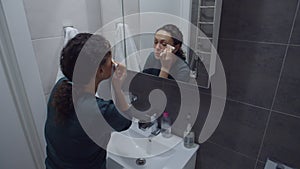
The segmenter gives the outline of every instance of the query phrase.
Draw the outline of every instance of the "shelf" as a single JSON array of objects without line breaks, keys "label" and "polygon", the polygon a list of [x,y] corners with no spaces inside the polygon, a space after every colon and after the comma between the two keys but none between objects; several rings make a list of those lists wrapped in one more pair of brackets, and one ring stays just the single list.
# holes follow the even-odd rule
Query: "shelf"
[{"label": "shelf", "polygon": [[204,24],[213,25],[215,23],[213,22],[198,22],[198,24]]},{"label": "shelf", "polygon": [[199,6],[199,8],[203,9],[204,8],[215,8],[215,6]]}]

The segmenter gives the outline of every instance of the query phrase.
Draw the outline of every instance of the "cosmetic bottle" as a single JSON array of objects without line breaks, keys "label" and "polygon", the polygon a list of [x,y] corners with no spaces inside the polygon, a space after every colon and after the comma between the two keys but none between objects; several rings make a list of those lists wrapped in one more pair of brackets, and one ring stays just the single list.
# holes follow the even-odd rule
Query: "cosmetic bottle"
[{"label": "cosmetic bottle", "polygon": [[163,116],[161,120],[161,133],[163,137],[168,138],[172,136],[171,131],[171,120],[169,116],[168,112],[164,112],[163,115]]}]

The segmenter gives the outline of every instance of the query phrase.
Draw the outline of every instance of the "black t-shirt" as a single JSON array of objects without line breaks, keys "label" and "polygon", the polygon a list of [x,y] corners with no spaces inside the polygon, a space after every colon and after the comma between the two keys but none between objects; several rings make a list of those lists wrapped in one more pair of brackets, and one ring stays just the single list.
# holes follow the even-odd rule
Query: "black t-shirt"
[{"label": "black t-shirt", "polygon": [[[189,75],[190,71],[189,67],[185,61],[180,58],[178,58],[171,68],[168,77],[168,79],[174,79],[180,81],[187,82],[190,80],[190,76]],[[157,76],[159,76],[161,67],[161,63],[160,60],[156,59],[154,55],[154,52],[151,52],[146,61],[143,72],[149,74]]]},{"label": "black t-shirt", "polygon": [[[56,110],[52,105],[53,95],[57,89],[57,87],[67,78],[61,78],[57,83],[53,89],[48,102],[48,111],[47,118],[45,126],[45,136],[47,144],[46,151],[47,151],[46,166],[47,169],[102,169],[106,168],[106,150],[97,145],[86,133],[83,129],[79,121],[75,112],[71,113],[71,114],[64,122],[64,124],[57,124],[55,121]],[[131,121],[126,119],[119,113],[114,104],[112,100],[106,101],[100,98],[96,98],[96,102],[101,113],[107,122],[112,127],[116,130],[120,131],[128,129],[131,124]],[[91,101],[95,101],[95,96],[91,95],[86,95],[84,99],[89,103],[89,98]],[[110,137],[110,133],[107,133],[106,138],[108,143]]]}]

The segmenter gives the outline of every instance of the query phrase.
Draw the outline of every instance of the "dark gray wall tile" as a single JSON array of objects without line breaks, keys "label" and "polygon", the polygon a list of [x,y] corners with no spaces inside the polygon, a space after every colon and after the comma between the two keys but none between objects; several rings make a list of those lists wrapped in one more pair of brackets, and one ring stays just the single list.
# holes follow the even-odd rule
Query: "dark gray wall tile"
[{"label": "dark gray wall tile", "polygon": [[241,1],[233,0],[224,0],[223,4],[221,22],[220,37],[225,38],[245,40],[270,42],[287,43],[290,33],[294,15],[296,10],[297,0],[290,0],[286,1],[280,0],[245,0]]},{"label": "dark gray wall tile", "polygon": [[256,167],[254,168],[257,169],[264,169],[265,165],[265,164],[266,163],[258,162]]},{"label": "dark gray wall tile", "polygon": [[269,111],[235,102],[227,101],[226,104],[224,113],[219,125],[213,135],[210,139],[210,141],[225,147],[241,153],[251,157],[256,158],[258,154],[262,139]]},{"label": "dark gray wall tile", "polygon": [[292,35],[290,43],[292,44],[296,44],[299,45],[300,43],[300,14],[299,9],[296,17],[295,25],[294,26]]},{"label": "dark gray wall tile", "polygon": [[234,152],[211,143],[205,143],[200,145],[200,149],[198,150],[197,157],[196,167],[194,168],[201,169],[253,169],[255,165],[255,161],[254,159],[250,159],[246,157]]},{"label": "dark gray wall tile", "polygon": [[196,118],[196,121],[192,129],[195,133],[195,141],[198,142],[199,136],[201,132],[206,132],[201,130],[203,130],[203,128],[204,124],[207,119],[208,114],[211,106],[211,101],[212,97],[209,95],[200,93],[200,106],[198,114]]},{"label": "dark gray wall tile", "polygon": [[286,164],[291,167],[296,168],[300,168],[300,131],[299,133],[300,125],[300,118],[297,118],[274,112],[272,112],[270,120],[264,141],[262,150],[259,159],[264,162],[269,156],[269,158]]},{"label": "dark gray wall tile", "polygon": [[299,56],[300,50],[300,46],[290,46],[288,50],[287,56],[284,65],[284,67],[279,86],[274,107],[274,111],[275,110],[287,113],[298,116],[300,117],[300,87],[299,89],[300,83],[300,54]]},{"label": "dark gray wall tile", "polygon": [[[199,132],[201,131],[203,125],[207,115],[209,108],[211,99],[210,95],[199,92],[198,87],[193,85],[180,83],[176,83],[175,81],[168,80],[164,80],[164,87],[163,89],[167,95],[167,99],[168,103],[166,109],[166,111],[170,112],[170,116],[173,122],[174,122],[172,128],[173,133],[179,136],[183,136],[183,134],[187,126],[188,121],[187,120],[187,116],[190,115],[189,123],[194,124],[193,130]],[[176,88],[180,85],[181,87],[180,91]],[[199,100],[198,101],[194,98],[198,95]]]},{"label": "dark gray wall tile", "polygon": [[219,54],[226,73],[227,87],[228,97],[232,99],[260,106],[267,108],[271,108],[272,100],[273,99],[284,55],[286,46],[282,45],[276,45],[257,43],[245,42],[226,40],[220,40],[219,47]]}]

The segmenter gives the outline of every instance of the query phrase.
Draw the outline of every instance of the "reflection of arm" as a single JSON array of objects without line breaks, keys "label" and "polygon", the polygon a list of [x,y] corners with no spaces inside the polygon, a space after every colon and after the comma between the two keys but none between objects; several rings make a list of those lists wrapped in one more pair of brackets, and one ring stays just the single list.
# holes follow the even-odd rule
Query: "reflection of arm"
[{"label": "reflection of arm", "polygon": [[164,70],[162,67],[159,74],[159,77],[168,78],[169,74],[169,72],[168,74],[169,70]]}]

